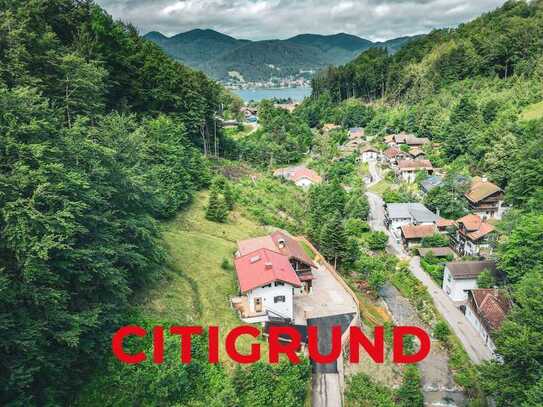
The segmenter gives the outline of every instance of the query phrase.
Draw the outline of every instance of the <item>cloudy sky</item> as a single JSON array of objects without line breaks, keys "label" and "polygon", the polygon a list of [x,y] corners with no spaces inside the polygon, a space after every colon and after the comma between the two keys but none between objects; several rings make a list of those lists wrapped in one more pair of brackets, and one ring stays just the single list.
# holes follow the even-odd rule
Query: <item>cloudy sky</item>
[{"label": "cloudy sky", "polygon": [[358,35],[371,40],[384,40],[406,35],[425,33],[434,28],[451,27],[470,20],[484,12],[492,10],[502,4],[505,0],[96,0],[115,17],[133,24],[143,33],[150,31],[158,31],[170,35],[196,28],[211,28],[238,38],[257,39],[287,38],[300,33],[332,34],[342,32]]}]

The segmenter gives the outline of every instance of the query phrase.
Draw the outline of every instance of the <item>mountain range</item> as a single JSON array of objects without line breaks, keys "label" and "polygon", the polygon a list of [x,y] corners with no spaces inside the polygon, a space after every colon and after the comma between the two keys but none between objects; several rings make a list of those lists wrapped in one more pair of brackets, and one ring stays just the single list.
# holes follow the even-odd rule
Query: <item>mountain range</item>
[{"label": "mountain range", "polygon": [[271,78],[303,77],[308,78],[316,71],[330,65],[340,65],[349,62],[362,52],[373,47],[385,47],[393,54],[406,43],[417,37],[402,37],[383,42],[373,42],[357,36],[343,33],[332,35],[302,34],[285,40],[273,40],[253,41],[235,38],[210,29],[196,29],[169,37],[157,32],[150,32],[143,37],[156,43],[175,59],[203,72],[217,80],[267,81]]}]

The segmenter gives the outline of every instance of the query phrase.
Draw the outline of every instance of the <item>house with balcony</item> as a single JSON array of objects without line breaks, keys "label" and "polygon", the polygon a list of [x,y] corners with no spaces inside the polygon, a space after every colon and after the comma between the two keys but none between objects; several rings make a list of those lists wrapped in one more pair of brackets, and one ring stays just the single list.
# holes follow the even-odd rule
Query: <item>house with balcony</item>
[{"label": "house with balcony", "polygon": [[479,216],[475,214],[470,214],[456,220],[456,232],[451,234],[451,247],[461,256],[474,256],[487,257],[492,254],[495,244],[496,232],[495,227]]},{"label": "house with balcony", "polygon": [[293,302],[294,290],[300,288],[302,284],[287,257],[281,254],[266,248],[262,248],[240,256],[235,259],[235,266],[240,296],[231,299],[232,305],[239,313],[241,318],[244,322],[251,323],[271,321],[290,323],[294,318],[294,307]]},{"label": "house with balcony", "polygon": [[312,281],[314,278],[312,270],[317,267],[304,250],[298,241],[286,231],[280,229],[267,236],[265,236],[239,241],[237,242],[238,248],[236,255],[237,257],[246,255],[256,250],[263,248],[276,252],[287,257],[293,269],[302,283],[299,289],[295,289],[295,294],[300,295],[310,294],[312,287]]},{"label": "house with balcony", "polygon": [[504,212],[504,208],[503,204],[504,200],[504,191],[499,187],[485,178],[475,177],[472,181],[470,188],[465,194],[466,199],[467,199],[470,211],[484,218],[490,218],[501,219]]}]

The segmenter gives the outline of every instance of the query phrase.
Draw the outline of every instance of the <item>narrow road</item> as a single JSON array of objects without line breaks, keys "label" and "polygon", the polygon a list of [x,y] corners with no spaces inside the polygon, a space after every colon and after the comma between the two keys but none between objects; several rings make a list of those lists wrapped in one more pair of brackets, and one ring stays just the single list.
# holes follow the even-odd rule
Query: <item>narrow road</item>
[{"label": "narrow road", "polygon": [[449,324],[458,338],[459,338],[464,348],[472,361],[477,364],[487,360],[491,359],[492,355],[477,332],[462,313],[445,293],[422,268],[420,264],[420,257],[416,256],[411,259],[410,264],[410,269],[412,273],[427,289],[433,300],[436,307],[439,312]]},{"label": "narrow road", "polygon": [[[473,362],[478,364],[491,358],[490,352],[485,346],[482,339],[460,311],[443,291],[420,266],[420,257],[411,258],[406,254],[401,245],[384,226],[384,203],[380,196],[374,193],[366,192],[370,208],[369,223],[372,230],[383,231],[389,235],[389,243],[386,250],[403,260],[410,260],[410,269],[412,273],[427,289],[433,300],[438,311],[449,323],[454,332],[461,342],[468,355]],[[370,186],[382,178],[379,173],[379,170],[375,162],[370,162],[369,168],[373,181]]]}]

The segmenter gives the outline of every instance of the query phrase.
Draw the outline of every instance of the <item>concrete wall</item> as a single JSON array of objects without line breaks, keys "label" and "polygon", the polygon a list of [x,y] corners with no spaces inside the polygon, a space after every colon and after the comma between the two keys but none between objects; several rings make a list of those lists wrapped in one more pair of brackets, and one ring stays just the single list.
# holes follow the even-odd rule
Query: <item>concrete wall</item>
[{"label": "concrete wall", "polygon": [[[262,312],[270,310],[278,313],[282,316],[293,319],[294,318],[293,307],[293,287],[288,284],[280,285],[281,283],[276,282],[271,284],[271,287],[260,287],[250,291],[247,294],[249,306],[251,312],[256,312],[255,307],[255,298],[262,298]],[[285,302],[274,302],[274,296],[285,296]]]}]

